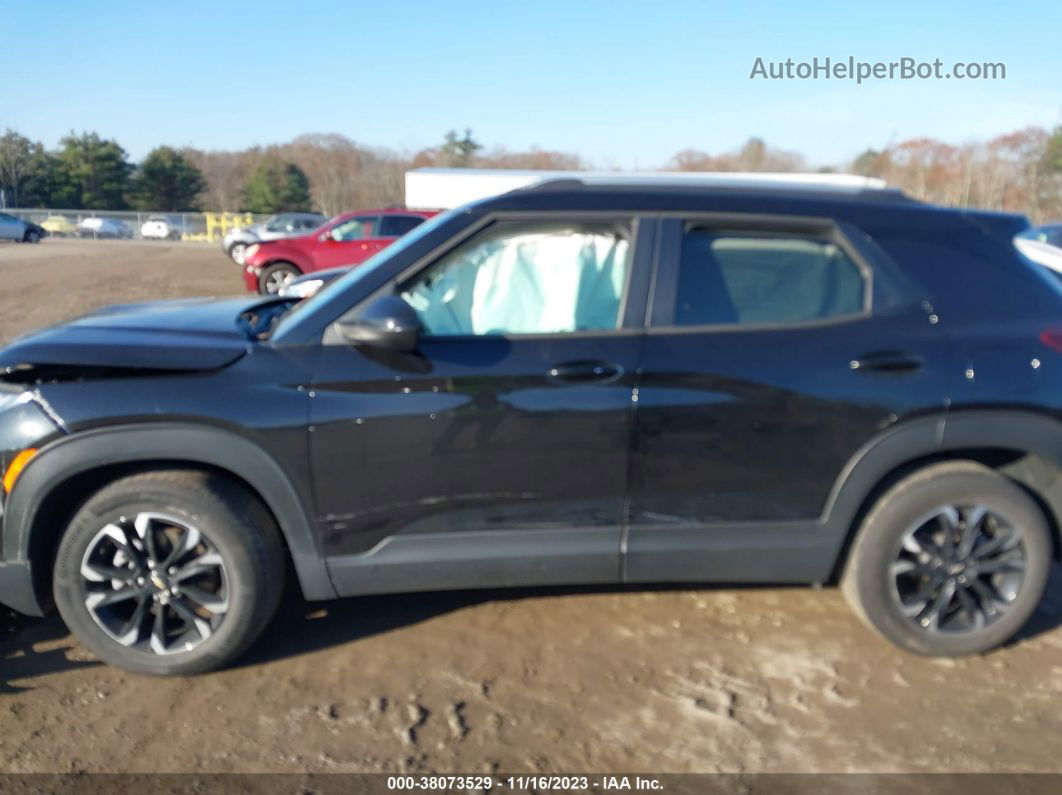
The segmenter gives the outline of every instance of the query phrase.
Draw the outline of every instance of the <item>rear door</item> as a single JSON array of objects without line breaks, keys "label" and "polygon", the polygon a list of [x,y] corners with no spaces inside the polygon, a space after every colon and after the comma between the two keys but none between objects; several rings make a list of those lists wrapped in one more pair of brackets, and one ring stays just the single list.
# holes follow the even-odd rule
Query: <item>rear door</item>
[{"label": "rear door", "polygon": [[915,287],[859,232],[827,219],[689,216],[663,219],[654,301],[643,356],[631,468],[630,522],[626,576],[630,580],[819,580],[830,572],[823,548],[836,541],[821,523],[834,484],[865,442],[903,419],[924,412],[941,411],[945,405],[951,349]]}]

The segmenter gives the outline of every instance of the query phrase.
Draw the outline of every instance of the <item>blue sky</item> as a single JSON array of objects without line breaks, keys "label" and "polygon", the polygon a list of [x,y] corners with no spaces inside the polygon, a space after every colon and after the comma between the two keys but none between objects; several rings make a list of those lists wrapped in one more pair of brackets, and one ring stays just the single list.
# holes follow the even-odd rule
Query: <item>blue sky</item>
[{"label": "blue sky", "polygon": [[[0,128],[12,127],[53,147],[68,130],[94,130],[118,140],[136,160],[158,143],[216,150],[282,142],[304,132],[339,132],[366,144],[412,150],[437,143],[448,129],[470,127],[479,141],[518,150],[533,146],[580,153],[602,168],[653,168],[687,146],[716,153],[736,148],[751,135],[806,154],[814,164],[840,163],[865,149],[923,134],[963,143],[1026,126],[1062,124],[1062,2],[1034,0],[1008,6],[993,2],[799,3],[593,0],[337,2],[155,2],[4,0],[3,28],[27,33],[3,38],[4,77],[0,78]],[[891,81],[862,84],[835,80],[770,82],[748,79],[754,61],[849,57],[867,61],[900,59],[1005,62],[1006,81]]]}]

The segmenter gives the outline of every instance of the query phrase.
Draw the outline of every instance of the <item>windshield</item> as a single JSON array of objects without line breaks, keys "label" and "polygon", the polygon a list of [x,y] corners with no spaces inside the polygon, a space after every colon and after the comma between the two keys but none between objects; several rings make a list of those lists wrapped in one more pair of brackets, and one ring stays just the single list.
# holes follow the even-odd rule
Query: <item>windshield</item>
[{"label": "windshield", "polygon": [[360,265],[352,268],[348,273],[324,286],[312,297],[301,301],[285,314],[283,323],[296,315],[311,311],[327,302],[335,293],[349,288],[371,274],[379,267],[404,250],[424,237],[459,213],[464,212],[464,206],[438,215],[421,224],[389,246],[376,254]]}]

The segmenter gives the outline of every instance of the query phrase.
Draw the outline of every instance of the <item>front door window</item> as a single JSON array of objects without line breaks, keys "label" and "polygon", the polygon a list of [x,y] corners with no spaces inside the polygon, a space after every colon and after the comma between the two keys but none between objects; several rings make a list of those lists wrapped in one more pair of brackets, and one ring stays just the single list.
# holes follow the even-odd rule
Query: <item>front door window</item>
[{"label": "front door window", "polygon": [[585,223],[531,222],[498,222],[449,254],[403,287],[400,295],[417,311],[425,336],[460,336],[533,334],[557,334],[617,328],[629,264],[629,225],[605,222]]}]

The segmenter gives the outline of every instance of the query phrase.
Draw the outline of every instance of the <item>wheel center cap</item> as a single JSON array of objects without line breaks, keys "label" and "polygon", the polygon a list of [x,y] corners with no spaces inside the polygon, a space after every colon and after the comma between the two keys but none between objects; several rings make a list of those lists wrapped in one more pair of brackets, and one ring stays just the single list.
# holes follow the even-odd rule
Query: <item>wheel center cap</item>
[{"label": "wheel center cap", "polygon": [[167,586],[166,584],[158,574],[158,573],[153,571],[150,575],[150,579],[155,588],[159,590],[166,590]]},{"label": "wheel center cap", "polygon": [[955,575],[963,573],[966,567],[963,562],[958,562],[948,565],[948,573],[951,575]]}]

